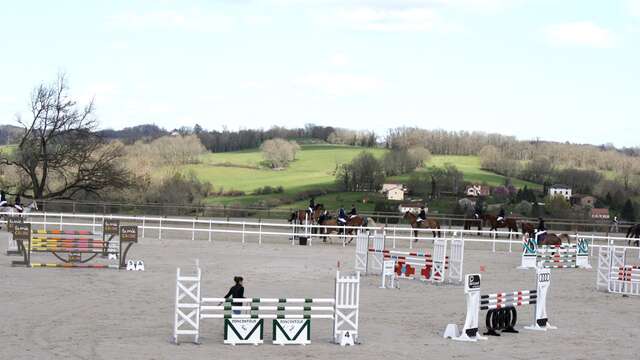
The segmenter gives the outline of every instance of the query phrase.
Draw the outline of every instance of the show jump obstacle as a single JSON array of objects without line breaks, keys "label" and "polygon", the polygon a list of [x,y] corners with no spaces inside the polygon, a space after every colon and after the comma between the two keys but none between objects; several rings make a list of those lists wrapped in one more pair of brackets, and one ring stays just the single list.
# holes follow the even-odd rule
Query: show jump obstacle
[{"label": "show jump obstacle", "polygon": [[273,344],[285,345],[296,344],[311,344],[311,319],[333,319],[333,341],[344,346],[357,344],[358,328],[360,275],[342,276],[338,270],[336,276],[334,298],[241,298],[233,299],[201,297],[201,269],[197,267],[195,275],[182,275],[180,268],[177,269],[174,334],[172,339],[178,345],[180,336],[192,336],[193,342],[198,344],[200,333],[200,321],[204,319],[224,319],[224,343],[233,345],[240,344],[263,344],[264,319],[272,319],[272,334]]},{"label": "show jump obstacle", "polygon": [[599,250],[596,287],[600,290],[604,290],[613,293],[640,296],[640,264],[627,264],[626,260],[628,247],[609,245],[600,247]]},{"label": "show jump obstacle", "polygon": [[581,238],[577,238],[577,244],[549,245],[542,245],[538,246],[536,239],[525,235],[523,238],[523,250],[520,269],[537,268],[539,262],[543,268],[575,268],[592,269],[589,260],[589,245],[588,240]]},{"label": "show jump obstacle", "polygon": [[516,306],[531,305],[535,306],[533,325],[525,327],[525,329],[546,331],[546,329],[556,329],[549,324],[546,309],[546,298],[550,282],[550,268],[538,268],[536,275],[536,290],[519,290],[511,292],[502,292],[485,295],[480,295],[480,284],[481,278],[480,274],[468,274],[465,279],[465,289],[467,308],[466,320],[461,334],[458,333],[458,327],[454,324],[449,324],[445,330],[444,337],[460,341],[471,341],[484,340],[488,338],[478,335],[478,326],[479,312],[487,309],[486,319],[487,331],[484,335],[500,336],[495,330],[501,330],[505,332],[518,333],[514,328],[517,320]]},{"label": "show jump obstacle", "polygon": [[[462,277],[464,246],[463,240],[455,239],[434,239],[433,252],[426,251],[422,252],[411,252],[386,249],[384,233],[376,231],[371,235],[361,231],[356,236],[355,270],[368,273],[371,267],[372,272],[382,274],[382,287],[386,287],[387,279],[393,284],[396,278],[415,279],[435,283],[462,283]],[[447,254],[447,243],[450,243],[449,250],[450,255]],[[368,246],[372,238],[372,246]]]},{"label": "show jump obstacle", "polygon": [[13,231],[15,223],[22,223],[24,222],[22,217],[18,217],[9,216],[7,219],[7,231],[9,232],[8,241],[8,245],[6,253],[8,255],[21,255],[21,252],[19,248],[17,243],[13,237]]},{"label": "show jump obstacle", "polygon": [[[13,238],[17,243],[18,250],[23,257],[23,261],[13,261],[12,266],[71,268],[101,268],[137,270],[145,270],[143,261],[134,262],[126,260],[128,252],[133,244],[137,242],[138,236],[137,226],[120,226],[119,220],[105,219],[103,223],[103,234],[97,234],[90,231],[78,230],[31,230],[31,223],[14,223],[13,228]],[[61,263],[40,263],[31,261],[33,253],[50,253],[58,259]],[[90,261],[100,259],[107,260],[100,263],[85,264]]]}]

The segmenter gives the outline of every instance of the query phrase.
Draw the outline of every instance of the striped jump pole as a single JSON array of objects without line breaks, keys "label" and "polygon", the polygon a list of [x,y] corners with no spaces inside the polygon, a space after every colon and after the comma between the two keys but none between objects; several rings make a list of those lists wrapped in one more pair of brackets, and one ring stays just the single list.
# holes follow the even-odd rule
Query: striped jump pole
[{"label": "striped jump pole", "polygon": [[484,340],[488,338],[478,334],[479,311],[488,311],[486,316],[487,332],[483,335],[498,335],[495,330],[503,330],[503,332],[516,332],[515,327],[517,316],[516,308],[520,306],[531,305],[535,307],[532,325],[524,328],[530,330],[539,330],[543,331],[556,328],[549,324],[546,309],[546,298],[550,282],[550,269],[538,268],[536,274],[536,290],[521,290],[510,292],[501,292],[484,295],[480,295],[481,274],[468,274],[465,279],[465,290],[467,306],[466,320],[460,334],[456,324],[448,324],[445,330],[444,337],[459,341],[473,341]]}]

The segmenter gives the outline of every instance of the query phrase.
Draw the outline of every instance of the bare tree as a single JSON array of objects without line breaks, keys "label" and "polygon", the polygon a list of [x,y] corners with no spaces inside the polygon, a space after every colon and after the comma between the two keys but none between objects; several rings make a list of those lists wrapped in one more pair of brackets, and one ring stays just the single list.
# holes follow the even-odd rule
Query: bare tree
[{"label": "bare tree", "polygon": [[99,192],[110,187],[121,188],[128,185],[128,172],[117,163],[123,154],[122,146],[115,144],[108,144],[96,132],[97,122],[94,116],[94,100],[84,107],[80,107],[69,95],[65,74],[60,74],[55,82],[48,85],[42,84],[34,89],[31,99],[31,115],[28,121],[18,117],[17,121],[24,129],[17,147],[14,151],[0,154],[0,164],[13,166],[28,180],[17,185],[19,193],[29,189],[33,198],[64,198],[69,199],[80,194],[92,194],[100,196]]}]

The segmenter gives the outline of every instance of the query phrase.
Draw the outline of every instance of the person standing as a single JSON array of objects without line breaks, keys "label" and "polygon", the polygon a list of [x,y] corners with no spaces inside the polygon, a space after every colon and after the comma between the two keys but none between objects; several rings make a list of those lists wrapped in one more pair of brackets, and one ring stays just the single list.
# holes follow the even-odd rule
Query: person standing
[{"label": "person standing", "polygon": [[[235,285],[230,288],[228,292],[224,297],[226,299],[240,299],[244,298],[244,293],[243,278],[240,276],[235,276],[234,279]],[[232,306],[242,306],[242,303],[232,302]],[[240,314],[242,310],[233,310],[233,314]]]}]

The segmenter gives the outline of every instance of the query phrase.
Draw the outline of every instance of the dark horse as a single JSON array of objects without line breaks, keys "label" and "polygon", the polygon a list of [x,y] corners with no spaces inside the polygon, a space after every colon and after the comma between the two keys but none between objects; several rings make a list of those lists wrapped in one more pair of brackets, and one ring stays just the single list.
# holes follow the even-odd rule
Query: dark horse
[{"label": "dark horse", "polygon": [[[330,234],[336,232],[339,236],[344,230],[342,227],[336,228],[338,225],[337,219],[334,218],[326,211],[319,216],[318,221],[318,225],[323,226],[319,228],[319,233],[322,235]],[[323,236],[323,242],[327,242],[327,236]],[[326,227],[331,226],[331,229]]]},{"label": "dark horse", "polygon": [[324,210],[323,204],[316,204],[314,211],[312,213],[308,213],[307,210],[297,210],[291,213],[288,219],[288,223],[304,224],[305,220],[308,215],[308,219],[310,222],[310,224],[315,224]]},{"label": "dark horse", "polygon": [[482,229],[482,219],[480,218],[475,217],[475,214],[474,217],[470,218],[465,218],[464,221],[463,226],[464,230],[469,230],[473,227],[477,227],[478,232],[477,235],[480,236],[480,232]]},{"label": "dark horse", "polygon": [[632,240],[630,240],[634,238],[638,240],[632,241],[634,242],[636,246],[640,247],[640,224],[635,224],[630,227],[627,232],[626,236],[629,240],[628,241],[628,246],[631,246]]},{"label": "dark horse", "polygon": [[[440,225],[438,221],[434,219],[427,219],[419,223],[418,223],[416,215],[409,211],[404,213],[403,219],[408,220],[411,225],[412,229],[432,229],[434,238],[440,237],[440,231],[436,231],[440,229]],[[414,234],[415,240],[417,243],[418,234],[418,230],[414,230],[413,232]]]},{"label": "dark horse", "polygon": [[535,235],[536,229],[534,224],[533,223],[523,222],[521,223],[522,233],[523,235],[527,235],[527,233],[530,237],[534,237]]},{"label": "dark horse", "polygon": [[500,228],[506,227],[510,232],[518,232],[518,228],[515,219],[511,218],[508,218],[498,222],[496,215],[484,214],[483,217],[483,221],[490,224],[490,231],[496,231]]},{"label": "dark horse", "polygon": [[538,240],[538,245],[563,245],[561,244],[566,243],[570,244],[570,236],[567,234],[562,234],[546,233],[546,236],[543,238]]}]

